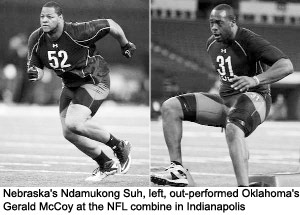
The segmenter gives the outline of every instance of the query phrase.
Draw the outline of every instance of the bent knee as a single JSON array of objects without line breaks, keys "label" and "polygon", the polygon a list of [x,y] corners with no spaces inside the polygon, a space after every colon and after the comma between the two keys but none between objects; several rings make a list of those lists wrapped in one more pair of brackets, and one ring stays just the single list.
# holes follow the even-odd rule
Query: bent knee
[{"label": "bent knee", "polygon": [[163,117],[182,117],[182,112],[180,103],[177,98],[173,97],[167,100],[162,104],[161,111]]},{"label": "bent knee", "polygon": [[232,123],[227,123],[226,126],[226,139],[227,139],[229,143],[234,142],[235,139],[240,137],[244,137],[244,132],[241,128],[236,125]]},{"label": "bent knee", "polygon": [[73,133],[73,132],[66,128],[67,129],[63,129],[63,134],[64,138],[70,142],[75,143],[77,140],[77,135]]},{"label": "bent knee", "polygon": [[66,126],[66,127],[68,131],[66,131],[67,136],[70,136],[69,132],[70,132],[74,133],[78,135],[82,135],[84,132],[84,122],[70,118],[67,117],[65,122]]}]

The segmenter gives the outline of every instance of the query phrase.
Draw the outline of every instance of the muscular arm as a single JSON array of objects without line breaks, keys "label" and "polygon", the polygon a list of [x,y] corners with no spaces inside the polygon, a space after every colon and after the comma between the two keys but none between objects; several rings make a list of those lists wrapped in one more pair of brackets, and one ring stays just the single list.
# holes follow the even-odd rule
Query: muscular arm
[{"label": "muscular arm", "polygon": [[[280,80],[290,74],[294,72],[293,66],[290,60],[285,58],[282,58],[278,60],[266,71],[256,76],[258,79],[260,83],[258,84],[270,84]],[[232,87],[233,88],[242,92],[252,87],[254,87],[258,85],[257,81],[254,78],[246,76],[236,76],[230,80],[233,82]]]},{"label": "muscular arm", "polygon": [[272,65],[268,70],[261,74],[257,75],[258,80],[259,78],[260,84],[270,84],[278,81],[290,74],[294,71],[292,63],[289,59],[281,58]]},{"label": "muscular arm", "polygon": [[[293,73],[293,66],[290,60],[285,58],[282,58],[277,61],[266,71],[256,76],[258,79],[260,83],[259,84],[270,84],[280,80],[290,74]],[[233,82],[232,87],[233,88],[242,92],[252,87],[254,87],[258,85],[258,84],[255,79],[251,77],[245,76],[236,76],[230,80]]]},{"label": "muscular arm", "polygon": [[134,44],[128,41],[122,28],[115,22],[111,19],[100,19],[94,20],[88,22],[74,23],[65,23],[65,27],[66,31],[70,34],[72,38],[81,44],[90,46],[94,45],[94,43],[108,34],[117,40],[121,47],[121,51],[124,56],[128,58],[131,58],[136,48]]},{"label": "muscular arm", "polygon": [[244,91],[255,86],[263,84],[270,84],[280,80],[290,74],[294,72],[293,66],[291,62],[284,53],[283,53],[277,48],[273,46],[266,40],[260,37],[252,36],[249,41],[249,49],[253,57],[255,57],[256,61],[261,61],[266,64],[270,66],[269,69],[262,73],[258,74],[254,77],[242,76],[239,77],[235,76],[231,81],[233,82],[232,87],[237,90]]},{"label": "muscular arm", "polygon": [[128,42],[128,41],[122,28],[115,22],[111,19],[107,19],[108,22],[110,26],[110,30],[109,34],[116,39],[119,43],[121,47],[125,46]]}]

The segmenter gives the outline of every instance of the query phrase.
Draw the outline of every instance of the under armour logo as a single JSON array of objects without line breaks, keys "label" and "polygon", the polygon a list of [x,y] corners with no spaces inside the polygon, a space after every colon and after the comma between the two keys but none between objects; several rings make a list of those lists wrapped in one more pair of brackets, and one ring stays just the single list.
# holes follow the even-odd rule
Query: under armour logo
[{"label": "under armour logo", "polygon": [[53,48],[58,48],[58,44],[53,44]]},{"label": "under armour logo", "polygon": [[226,53],[226,49],[221,49],[221,53]]}]

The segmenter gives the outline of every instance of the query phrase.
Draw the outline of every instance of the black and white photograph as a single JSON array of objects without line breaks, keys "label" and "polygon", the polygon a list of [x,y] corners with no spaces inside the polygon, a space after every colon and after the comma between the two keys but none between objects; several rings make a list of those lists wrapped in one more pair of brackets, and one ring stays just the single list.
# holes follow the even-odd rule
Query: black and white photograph
[{"label": "black and white photograph", "polygon": [[300,187],[300,122],[300,66],[299,62],[300,50],[298,43],[300,32],[300,1],[252,0],[229,1],[215,0],[153,0],[151,7],[151,186],[163,186],[234,187]]},{"label": "black and white photograph", "polygon": [[149,186],[149,125],[150,121],[149,108],[149,0],[131,0],[127,1],[107,0],[58,0],[54,1],[38,0],[0,0],[1,18],[0,89],[0,128],[1,132],[0,143],[0,187],[23,187],[68,186],[93,187],[98,186],[111,187]]},{"label": "black and white photograph", "polygon": [[31,214],[70,214],[145,215],[240,214],[295,214],[300,195],[300,0],[293,0],[0,0],[0,215]]}]

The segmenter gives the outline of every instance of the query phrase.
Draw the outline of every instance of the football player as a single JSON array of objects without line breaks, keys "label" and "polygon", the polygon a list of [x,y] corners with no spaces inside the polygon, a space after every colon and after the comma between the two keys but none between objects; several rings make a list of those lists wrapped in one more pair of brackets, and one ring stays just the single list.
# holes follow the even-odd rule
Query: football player
[{"label": "football player", "polygon": [[[100,55],[95,52],[95,42],[99,40],[108,34],[112,36],[120,45],[122,54],[127,58],[131,58],[136,48],[134,44],[127,40],[123,30],[117,23],[110,19],[98,19],[86,22],[73,23],[64,21],[62,9],[58,3],[54,2],[49,2],[43,5],[40,15],[40,27],[31,34],[28,43],[28,74],[29,80],[34,81],[40,80],[43,75],[43,68],[52,70],[63,80],[63,88],[60,96],[59,107],[61,123],[64,137],[84,153],[96,161],[99,166],[87,180],[90,181],[99,181],[107,176],[120,172],[124,174],[128,171],[131,163],[131,145],[128,141],[120,140],[96,124],[91,120],[109,93],[110,87],[109,69],[105,60]],[[99,142],[109,146],[114,152],[119,161],[117,162],[108,157],[101,149]]]},{"label": "football player", "polygon": [[[164,102],[162,108],[162,115],[164,136],[170,156],[171,164],[165,171],[151,174],[151,181],[156,184],[165,184],[173,186],[185,186],[189,184],[188,179],[188,172],[182,165],[181,145],[182,131],[182,121],[186,120],[204,125],[213,126],[217,126],[225,128],[225,134],[238,186],[249,186],[248,173],[248,164],[249,154],[245,140],[267,117],[270,109],[271,103],[270,89],[269,84],[278,81],[293,72],[293,66],[290,60],[284,53],[260,36],[249,30],[238,26],[236,22],[236,17],[231,6],[225,4],[221,4],[212,9],[209,19],[212,36],[207,40],[207,51],[211,58],[216,70],[220,77],[221,83],[219,94],[199,93],[193,93],[181,95],[171,98]],[[265,64],[270,67],[267,70]]]}]

